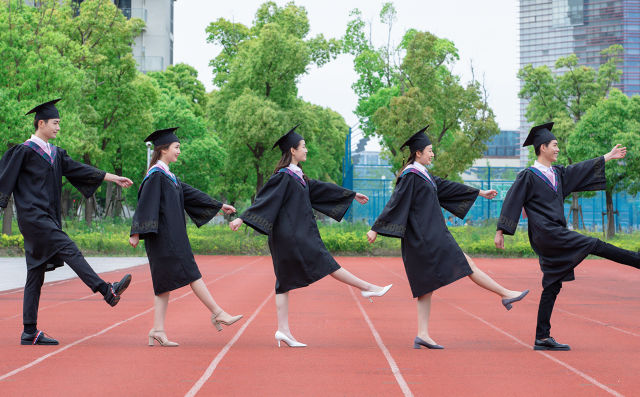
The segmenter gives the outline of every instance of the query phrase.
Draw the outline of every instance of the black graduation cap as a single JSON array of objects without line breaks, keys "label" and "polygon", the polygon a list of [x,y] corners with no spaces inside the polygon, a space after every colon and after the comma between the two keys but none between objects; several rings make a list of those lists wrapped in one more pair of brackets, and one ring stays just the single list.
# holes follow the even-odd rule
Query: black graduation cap
[{"label": "black graduation cap", "polygon": [[402,150],[405,146],[409,146],[411,152],[413,152],[424,149],[427,146],[432,144],[425,132],[429,128],[429,124],[427,126],[420,130],[410,137],[400,148]]},{"label": "black graduation cap", "polygon": [[294,132],[295,130],[300,124],[299,124],[294,127],[287,133],[277,140],[275,144],[273,145],[272,149],[279,145],[280,150],[284,153],[290,149],[296,147],[300,141],[304,139],[302,136]]},{"label": "black graduation cap", "polygon": [[538,148],[541,144],[546,143],[552,140],[557,140],[551,130],[554,124],[553,122],[549,122],[544,124],[532,127],[528,135],[523,144],[523,148],[524,147],[531,145]]},{"label": "black graduation cap", "polygon": [[35,107],[25,114],[26,115],[31,113],[35,113],[35,120],[39,120],[58,119],[60,118],[59,113],[56,107],[55,108],[55,104],[63,98],[59,98],[44,103],[39,105]]},{"label": "black graduation cap", "polygon": [[155,147],[164,145],[179,141],[178,137],[173,133],[180,127],[173,127],[171,128],[163,129],[155,131],[146,138],[145,138],[144,142],[152,142]]}]

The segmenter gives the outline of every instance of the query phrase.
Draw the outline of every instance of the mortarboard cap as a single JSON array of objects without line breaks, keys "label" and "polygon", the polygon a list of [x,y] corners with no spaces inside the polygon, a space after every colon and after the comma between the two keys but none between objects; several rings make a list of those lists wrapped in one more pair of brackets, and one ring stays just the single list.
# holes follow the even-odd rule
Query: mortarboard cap
[{"label": "mortarboard cap", "polygon": [[410,137],[400,148],[402,150],[405,146],[409,146],[411,152],[413,152],[424,149],[427,146],[432,144],[425,132],[429,128],[429,124],[427,126],[420,130]]},{"label": "mortarboard cap", "polygon": [[528,135],[523,144],[523,148],[527,146],[532,145],[536,148],[540,146],[541,144],[546,143],[552,140],[557,140],[551,130],[554,124],[553,122],[549,122],[544,124],[532,127]]},{"label": "mortarboard cap", "polygon": [[43,103],[35,107],[25,114],[26,115],[31,113],[35,113],[35,120],[39,120],[58,119],[60,118],[59,113],[54,104],[62,99],[60,98]]},{"label": "mortarboard cap", "polygon": [[300,141],[304,139],[302,136],[294,132],[295,130],[300,124],[299,124],[294,127],[287,133],[277,140],[275,144],[273,145],[272,149],[279,145],[280,150],[284,153],[290,149],[296,147]]},{"label": "mortarboard cap", "polygon": [[145,138],[144,142],[152,142],[155,147],[173,143],[174,142],[179,142],[178,137],[173,133],[180,127],[173,127],[171,128],[163,129],[155,131],[146,138]]}]

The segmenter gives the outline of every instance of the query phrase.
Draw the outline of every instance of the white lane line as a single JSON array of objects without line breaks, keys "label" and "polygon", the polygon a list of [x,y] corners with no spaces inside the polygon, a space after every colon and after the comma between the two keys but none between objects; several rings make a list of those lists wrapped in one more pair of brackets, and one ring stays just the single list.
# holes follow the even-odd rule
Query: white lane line
[{"label": "white lane line", "polygon": [[[579,370],[543,351],[534,351],[566,368],[607,392],[615,396],[621,397],[623,395],[616,391],[599,382],[594,378]],[[443,299],[439,299],[483,323],[488,326],[510,338],[525,347],[532,349],[531,345],[527,344],[521,340],[496,326],[477,316],[463,309],[462,308]],[[387,269],[379,263],[377,263],[379,267],[384,269],[400,278],[402,278],[399,274],[391,270]]]},{"label": "white lane line", "polygon": [[[624,396],[616,391],[601,383],[594,378],[574,367],[561,360],[560,360],[544,351],[535,351],[533,352],[538,353],[548,359],[562,366],[596,386],[614,396],[621,397]],[[454,304],[444,301],[448,304],[499,332],[523,346],[532,349],[531,345],[526,343],[514,336],[474,314],[469,312]]]},{"label": "white lane line", "polygon": [[616,327],[604,322],[567,311],[563,309],[555,308],[557,309],[554,310],[559,311],[572,316],[604,326],[610,329],[612,329],[626,334],[638,337],[640,337],[640,334],[639,334],[626,330]]},{"label": "white lane line", "polygon": [[[135,315],[114,324],[94,334],[85,337],[73,342],[68,345],[59,348],[52,352],[42,356],[31,362],[21,367],[0,376],[0,382],[8,378],[34,366],[47,359],[83,342],[105,333],[121,325],[139,317],[152,311],[153,307],[148,309]],[[209,285],[221,279],[234,274],[238,272],[261,259],[259,258],[247,264],[228,273],[222,275],[206,284]],[[168,302],[173,302],[183,298],[193,293],[192,290],[182,295],[172,299]]]},{"label": "white lane line", "polygon": [[234,336],[215,357],[198,381],[193,386],[185,395],[187,397],[191,397],[195,396],[213,374],[218,365],[233,345],[240,337],[249,325],[255,318],[267,302],[274,294],[272,291],[258,307],[251,316],[242,326]]},{"label": "white lane line", "polygon": [[350,286],[348,289],[359,308],[373,335],[378,346],[383,353],[400,388],[406,397],[412,397],[413,394],[403,377],[395,361],[384,344],[379,334],[353,291],[353,290]]}]

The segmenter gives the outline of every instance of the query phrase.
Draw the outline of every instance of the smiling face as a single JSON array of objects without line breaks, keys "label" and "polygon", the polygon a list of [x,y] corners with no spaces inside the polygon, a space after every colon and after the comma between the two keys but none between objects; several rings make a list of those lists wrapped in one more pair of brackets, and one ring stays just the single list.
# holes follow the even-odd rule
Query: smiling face
[{"label": "smiling face", "polygon": [[174,142],[169,145],[169,148],[162,150],[161,160],[167,164],[171,163],[176,162],[181,152],[180,151],[180,142]]},{"label": "smiling face", "polygon": [[432,149],[432,145],[428,145],[421,151],[416,151],[416,161],[421,164],[425,166],[430,165],[435,155]]},{"label": "smiling face", "polygon": [[296,164],[306,161],[307,157],[307,153],[308,151],[306,147],[306,144],[304,140],[301,140],[296,148],[291,148],[292,160],[293,163]]},{"label": "smiling face", "polygon": [[539,150],[540,154],[538,158],[546,160],[551,163],[557,161],[559,150],[558,144],[557,140],[552,140],[547,144],[541,144]]},{"label": "smiling face", "polygon": [[35,135],[47,142],[48,140],[56,138],[57,134],[60,129],[60,119],[56,118],[57,119],[38,120],[37,125],[37,129]]}]

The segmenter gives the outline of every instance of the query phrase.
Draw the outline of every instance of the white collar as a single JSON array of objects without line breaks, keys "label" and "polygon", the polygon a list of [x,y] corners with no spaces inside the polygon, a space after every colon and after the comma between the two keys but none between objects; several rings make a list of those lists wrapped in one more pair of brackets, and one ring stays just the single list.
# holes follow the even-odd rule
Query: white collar
[{"label": "white collar", "polygon": [[292,163],[290,163],[288,167],[290,169],[293,171],[302,172],[302,170],[299,166]]},{"label": "white collar", "polygon": [[548,167],[542,164],[536,160],[532,166],[544,172],[547,172],[552,171],[552,166],[550,167]]},{"label": "white collar", "polygon": [[414,167],[423,173],[428,175],[428,173],[427,168],[423,165],[416,161],[415,160],[412,164]]},{"label": "white collar", "polygon": [[165,171],[172,175],[171,171],[170,170],[168,165],[161,160],[157,160],[156,164],[154,165],[158,166]]},{"label": "white collar", "polygon": [[49,143],[38,137],[34,134],[32,134],[30,140],[31,140],[38,144],[39,146],[49,148]]}]

